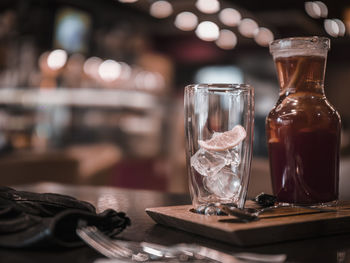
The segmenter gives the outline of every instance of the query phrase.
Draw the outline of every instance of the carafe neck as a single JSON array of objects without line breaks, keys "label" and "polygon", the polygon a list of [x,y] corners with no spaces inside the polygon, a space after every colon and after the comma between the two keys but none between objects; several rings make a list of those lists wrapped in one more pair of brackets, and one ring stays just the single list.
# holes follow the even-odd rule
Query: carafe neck
[{"label": "carafe neck", "polygon": [[300,92],[315,93],[322,95],[324,95],[324,79],[326,60],[326,56],[306,55],[294,55],[296,56],[280,57],[275,57],[276,70],[277,70],[280,87],[280,94],[286,95]]}]

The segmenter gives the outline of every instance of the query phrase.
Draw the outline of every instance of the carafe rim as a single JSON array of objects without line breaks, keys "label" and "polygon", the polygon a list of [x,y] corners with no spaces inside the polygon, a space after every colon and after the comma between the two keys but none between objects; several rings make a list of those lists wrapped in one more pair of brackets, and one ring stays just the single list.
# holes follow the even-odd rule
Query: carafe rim
[{"label": "carafe rim", "polygon": [[312,37],[293,37],[278,39],[271,42],[269,46],[270,53],[273,54],[276,52],[286,52],[296,50],[305,50],[306,53],[309,50],[318,50],[323,53],[323,52],[327,52],[330,48],[330,39],[326,37],[310,36]]}]

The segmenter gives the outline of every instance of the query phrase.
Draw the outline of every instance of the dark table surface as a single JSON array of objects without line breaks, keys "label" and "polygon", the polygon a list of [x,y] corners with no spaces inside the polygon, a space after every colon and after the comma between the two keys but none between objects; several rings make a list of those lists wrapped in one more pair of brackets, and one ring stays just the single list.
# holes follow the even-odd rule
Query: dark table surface
[{"label": "dark table surface", "polygon": [[[152,191],[132,190],[108,187],[80,186],[65,185],[49,183],[42,183],[17,187],[15,189],[37,192],[52,192],[70,195],[82,200],[90,202],[96,206],[99,212],[108,208],[112,208],[118,211],[125,211],[132,221],[132,225],[119,235],[119,238],[136,241],[145,241],[167,245],[183,242],[192,243],[196,243],[226,252],[232,253],[237,252],[250,252],[279,254],[282,253],[287,254],[287,262],[329,262],[346,263],[350,262],[350,234],[336,235],[325,237],[293,241],[274,244],[244,248],[238,247],[211,239],[206,238],[174,229],[155,224],[144,212],[145,208],[162,206],[188,204],[190,203],[190,198],[186,195],[179,195]],[[63,250],[30,250],[0,249],[0,262],[5,263],[9,262],[13,263],[18,262],[37,262],[35,263],[46,262],[53,263],[58,262],[63,263],[74,262],[78,263],[93,262],[95,259],[103,257],[89,247],[85,246],[80,248]]]}]

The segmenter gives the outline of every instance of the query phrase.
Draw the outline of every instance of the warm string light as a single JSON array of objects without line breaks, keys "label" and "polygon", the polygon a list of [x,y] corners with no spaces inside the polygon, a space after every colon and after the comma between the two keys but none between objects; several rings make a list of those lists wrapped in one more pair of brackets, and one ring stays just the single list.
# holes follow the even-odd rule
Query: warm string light
[{"label": "warm string light", "polygon": [[118,79],[121,80],[126,80],[130,79],[132,73],[132,69],[127,63],[123,62],[117,62],[113,60],[107,60],[103,61],[101,58],[95,57],[89,57],[85,62],[83,66],[83,72],[88,76],[93,79],[98,80],[102,80],[108,82],[112,82]]},{"label": "warm string light", "polygon": [[311,17],[315,19],[324,18],[324,28],[327,34],[333,37],[341,37],[345,35],[346,31],[346,27],[344,23],[344,22],[339,19],[335,18],[336,19],[326,19],[328,16],[328,8],[325,3],[324,3],[320,1],[307,1],[309,2],[305,2],[305,10],[307,14]]},{"label": "warm string light", "polygon": [[127,63],[123,62],[119,62],[120,66],[121,64],[121,68],[120,79],[122,80],[126,80],[130,79],[130,78],[132,74],[132,69]]},{"label": "warm string light", "polygon": [[218,39],[219,35],[219,28],[214,22],[208,21],[203,21],[198,25],[196,30],[195,32],[197,36],[201,39],[205,41],[214,41]]},{"label": "warm string light", "polygon": [[236,46],[237,42],[237,37],[232,31],[225,29],[221,29],[223,30],[220,30],[219,38],[216,41],[216,45],[221,48],[227,50],[233,49]]},{"label": "warm string light", "polygon": [[49,53],[47,60],[47,64],[50,69],[54,70],[58,70],[62,68],[66,64],[67,60],[67,52],[64,50],[58,49]]},{"label": "warm string light", "polygon": [[267,28],[263,27],[259,27],[254,33],[254,39],[258,45],[259,44],[261,46],[268,47],[270,42],[271,42],[274,40],[274,36],[272,32],[272,31]]},{"label": "warm string light", "polygon": [[[245,37],[253,38],[258,45],[267,46],[274,39],[274,35],[269,29],[262,27],[259,28],[257,22],[250,18],[246,18],[242,19],[241,13],[237,10],[233,8],[225,8],[220,11],[220,4],[219,0],[197,0],[195,4],[196,8],[201,12],[207,14],[214,14],[219,12],[218,17],[222,24],[229,27],[237,27],[240,34]],[[219,26],[211,21],[203,21],[199,23],[197,15],[191,12],[184,11],[177,14],[174,21],[174,25],[180,30],[185,31],[191,31],[195,30],[197,37],[204,41],[215,41],[218,47],[228,50],[234,48],[237,44],[237,36],[231,31],[227,29],[220,30]],[[150,7],[150,13],[152,16],[160,19],[168,17],[173,13],[173,7],[168,1],[162,0],[155,0]],[[317,1],[311,5],[321,16],[328,12],[327,8],[321,1]],[[138,0],[119,0],[120,2],[127,3],[132,3]]]},{"label": "warm string light", "polygon": [[218,0],[197,0],[195,5],[200,12],[207,14],[212,14],[217,13],[220,9],[220,4]]},{"label": "warm string light", "polygon": [[85,75],[99,83],[105,86],[110,87],[115,87],[117,86],[112,86],[119,82],[127,81],[130,82],[127,86],[132,85],[134,89],[141,90],[150,91],[154,91],[156,92],[162,90],[165,86],[165,82],[164,78],[160,73],[154,72],[145,71],[131,66],[124,62],[119,62],[110,59],[104,60],[100,58],[96,57],[89,57],[85,62],[83,66],[83,71]]},{"label": "warm string light", "polygon": [[106,60],[100,64],[98,68],[98,72],[101,79],[107,82],[112,82],[118,79],[121,73],[121,65],[117,62],[113,60]]},{"label": "warm string light", "polygon": [[313,2],[305,2],[305,10],[308,15],[313,18],[326,18],[328,15],[328,9],[326,5],[323,2],[319,1],[315,1]]},{"label": "warm string light", "polygon": [[233,27],[238,26],[241,20],[241,16],[240,12],[235,9],[231,8],[226,8],[222,10],[221,11],[219,14],[219,18],[222,23],[227,26]]},{"label": "warm string light", "polygon": [[246,37],[250,38],[254,37],[254,31],[255,33],[258,28],[258,24],[252,19],[250,18],[243,18],[241,22],[238,27],[238,32],[239,30],[240,34]]},{"label": "warm string light", "polygon": [[[219,19],[221,23],[227,26],[233,27],[238,26],[238,30],[241,35],[250,38],[254,38],[255,42],[259,45],[264,47],[268,46],[270,42],[274,40],[274,36],[271,30],[267,28],[258,26],[257,22],[250,18],[246,18],[242,19],[240,12],[235,9],[231,8],[224,8],[219,14]],[[232,49],[236,46],[237,42],[237,38],[235,34],[231,31],[226,29],[218,30],[220,29],[216,26],[205,28],[210,25],[206,23],[204,25],[199,24],[196,31],[196,35],[201,39],[205,41],[216,41],[217,46],[223,49],[227,50]],[[204,22],[210,22],[209,20]],[[219,34],[217,33],[219,30]]]},{"label": "warm string light", "polygon": [[324,26],[325,30],[330,36],[335,37],[344,36],[346,31],[345,25],[344,24],[341,20],[337,19],[325,19],[324,22]]},{"label": "warm string light", "polygon": [[168,17],[173,13],[173,8],[171,4],[167,1],[160,0],[152,3],[150,7],[150,14],[154,17],[161,19]]},{"label": "warm string light", "polygon": [[306,2],[305,5],[305,9],[308,14],[313,18],[320,18],[321,16],[321,11],[320,6],[313,2]]},{"label": "warm string light", "polygon": [[100,64],[102,64],[103,60],[97,57],[90,57],[92,58],[87,59],[84,64],[83,66],[83,70],[85,74],[91,78],[96,79],[99,77],[98,71]]},{"label": "warm string light", "polygon": [[144,71],[141,71],[136,74],[135,79],[135,85],[137,89],[150,90],[158,90],[162,89],[165,85],[165,81],[163,77],[160,73]]},{"label": "warm string light", "polygon": [[181,12],[176,16],[175,21],[174,23],[177,28],[184,31],[191,31],[195,29],[198,23],[198,17],[194,14],[190,12]]}]

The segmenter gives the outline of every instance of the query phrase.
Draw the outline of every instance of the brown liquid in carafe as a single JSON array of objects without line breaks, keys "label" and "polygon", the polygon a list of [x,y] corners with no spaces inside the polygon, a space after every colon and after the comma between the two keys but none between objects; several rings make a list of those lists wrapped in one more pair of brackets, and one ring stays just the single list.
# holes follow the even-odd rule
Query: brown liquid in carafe
[{"label": "brown liquid in carafe", "polygon": [[280,85],[280,97],[277,103],[268,116],[266,122],[266,127],[268,147],[273,190],[279,202],[284,202],[302,204],[313,204],[333,201],[338,198],[339,164],[340,124],[340,118],[337,112],[326,99],[323,88],[323,81],[325,65],[325,57],[319,56],[292,56],[290,57],[280,57],[275,59]]}]

